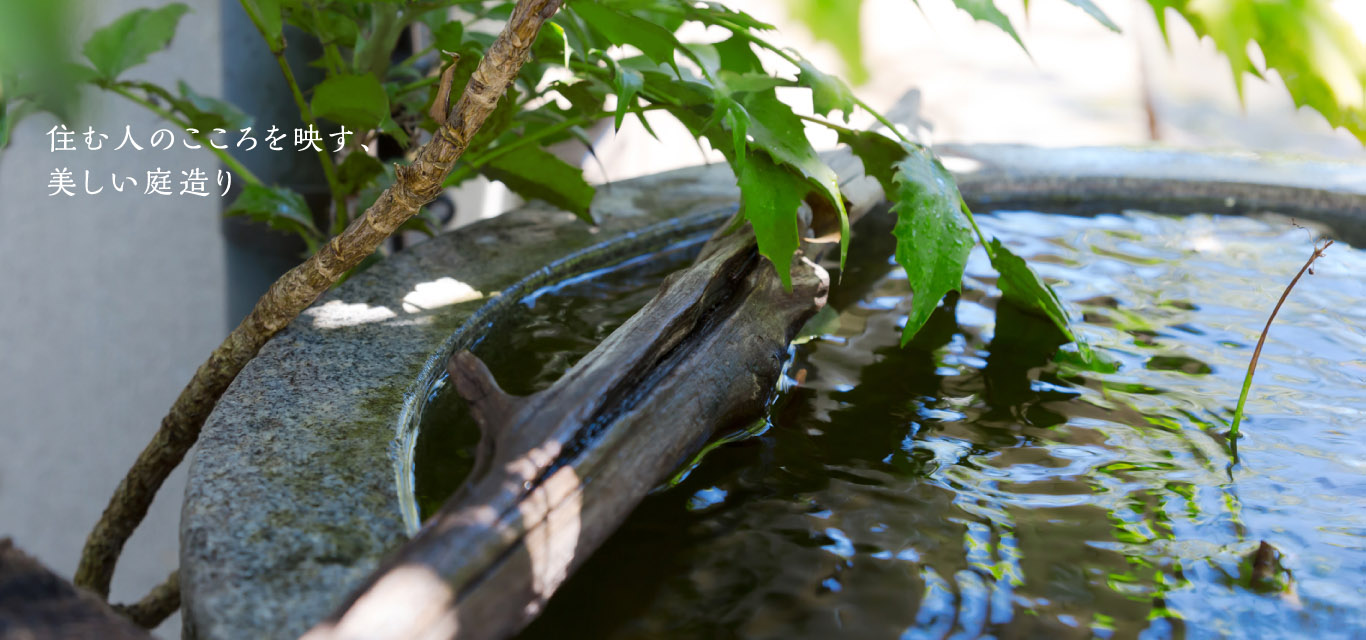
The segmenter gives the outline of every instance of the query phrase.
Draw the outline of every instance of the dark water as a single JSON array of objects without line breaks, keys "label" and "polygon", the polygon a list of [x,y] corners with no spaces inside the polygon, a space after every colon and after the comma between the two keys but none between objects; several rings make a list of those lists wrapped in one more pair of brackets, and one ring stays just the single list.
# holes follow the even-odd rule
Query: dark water
[{"label": "dark water", "polygon": [[[798,347],[768,424],[712,447],[679,481],[654,493],[564,587],[523,638],[1048,638],[1093,637],[1366,638],[1366,449],[1361,422],[1366,410],[1366,255],[1339,243],[1293,293],[1266,345],[1234,466],[1232,445],[1223,434],[1249,357],[1270,306],[1310,251],[1309,235],[1282,220],[1114,215],[1085,219],[1002,211],[978,220],[1050,279],[1072,309],[1086,314],[1080,333],[1121,366],[1115,374],[1086,371],[1058,357],[1047,324],[996,302],[995,275],[980,251],[973,255],[963,296],[942,306],[910,347],[897,347],[908,285],[891,263],[885,230],[865,230],[830,304],[840,313],[825,335]],[[614,325],[653,292],[643,269],[633,267],[601,281],[540,298],[524,320],[481,348],[519,362],[494,371],[507,386],[525,391],[548,383]],[[459,437],[435,451],[420,442],[417,479],[449,467]],[[625,293],[617,302],[605,302],[607,288]]]},{"label": "dark water", "polygon": [[[539,290],[524,299],[470,350],[484,360],[505,392],[524,396],[547,387],[652,298],[666,275],[690,263],[706,239],[704,235],[680,242],[659,253],[637,258]],[[462,400],[447,383],[444,373],[429,397],[421,417],[418,440],[414,449],[415,495],[421,517],[432,514],[456,490],[473,465],[479,430]]]}]

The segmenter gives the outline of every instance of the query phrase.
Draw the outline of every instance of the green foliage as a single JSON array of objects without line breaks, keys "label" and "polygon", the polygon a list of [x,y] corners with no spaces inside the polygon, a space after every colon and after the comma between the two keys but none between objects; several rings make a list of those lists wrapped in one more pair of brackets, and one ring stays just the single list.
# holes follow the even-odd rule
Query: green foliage
[{"label": "green foliage", "polygon": [[859,85],[867,81],[869,74],[863,60],[862,41],[860,35],[860,21],[862,10],[862,0],[788,0],[787,5],[790,14],[808,27],[815,38],[832,44],[845,63],[847,76],[852,84]]},{"label": "green foliage", "polygon": [[613,88],[616,93],[618,102],[614,117],[614,130],[620,130],[624,120],[632,105],[644,85],[644,76],[637,70],[626,68],[619,68],[613,78]]},{"label": "green foliage", "polygon": [[462,48],[464,41],[464,25],[459,22],[452,21],[443,23],[437,26],[432,29],[432,36],[438,49],[445,51],[457,51]]},{"label": "green foliage", "polygon": [[273,228],[299,235],[309,246],[309,252],[315,251],[323,238],[321,233],[313,222],[312,215],[303,197],[293,190],[279,187],[268,187],[261,185],[247,185],[234,203],[224,214],[230,216],[245,216],[257,221],[266,223]]},{"label": "green foliage", "polygon": [[847,130],[838,132],[839,143],[849,146],[852,151],[862,161],[865,175],[874,177],[879,183],[885,194],[893,194],[897,192],[895,181],[895,164],[907,155],[907,149],[903,144],[878,133],[870,131],[854,131]]},{"label": "green foliage", "polygon": [[678,42],[670,31],[645,19],[619,11],[616,7],[606,5],[590,0],[578,0],[566,4],[603,38],[612,44],[618,46],[631,45],[637,48],[657,64],[675,65],[674,52]]},{"label": "green foliage", "polygon": [[[841,226],[840,263],[842,267],[846,258],[849,224],[836,174],[816,153],[806,137],[803,124],[785,103],[780,101],[772,89],[748,94],[731,105],[732,112],[745,114],[747,135],[750,139],[748,144],[763,150],[774,160],[805,180],[819,194],[837,209]],[[745,165],[755,159],[754,155],[742,154],[737,151],[731,159],[738,175],[745,170]],[[796,206],[786,213],[790,218],[795,216]]]},{"label": "green foliage", "polygon": [[754,229],[760,253],[772,262],[785,287],[791,289],[790,268],[793,256],[799,245],[799,231],[795,213],[809,187],[805,186],[802,179],[781,167],[762,152],[748,151],[745,160],[738,163],[737,180],[741,190],[741,211]]},{"label": "green foliage", "polygon": [[[954,4],[961,10],[969,14],[975,20],[989,23],[997,27],[1009,35],[1022,49],[1026,49],[1025,45],[1008,17],[996,7],[994,0],[953,0]],[[915,0],[918,4],[920,0]]]},{"label": "green foliage", "polygon": [[798,60],[799,73],[798,78],[799,84],[810,89],[812,93],[813,108],[815,112],[830,117],[835,111],[842,112],[844,122],[848,123],[856,105],[856,99],[848,85],[838,78],[824,73],[806,60]]},{"label": "green foliage", "polygon": [[845,130],[838,137],[863,163],[865,174],[877,179],[892,202],[898,221],[892,233],[897,237],[896,258],[907,274],[913,293],[913,310],[903,331],[903,344],[907,343],[923,325],[939,301],[948,291],[957,289],[972,245],[972,232],[976,231],[993,266],[1001,276],[1000,287],[1006,300],[1026,311],[1050,319],[1068,341],[1076,341],[1066,312],[1056,294],[1023,260],[1006,249],[998,239],[987,240],[976,227],[950,175],[929,151],[919,146],[900,143],[875,132]]},{"label": "green foliage", "polygon": [[45,2],[0,2],[0,150],[6,146],[12,126],[28,114],[41,111],[54,113],[62,120],[69,121],[78,105],[78,86],[94,72],[73,62],[70,51],[69,26],[75,16],[72,0],[49,0]]},{"label": "green foliage", "polygon": [[1081,9],[1101,24],[1116,33],[1120,33],[1121,29],[1098,7],[1090,0],[1063,0]]},{"label": "green foliage", "polygon": [[[1366,48],[1333,7],[1332,0],[1234,0],[1215,2],[1196,0],[1147,0],[1165,35],[1170,12],[1184,19],[1200,37],[1209,37],[1228,59],[1237,91],[1242,95],[1245,75],[1263,77],[1266,71],[1277,70],[1296,106],[1308,106],[1323,115],[1332,126],[1345,128],[1366,144]],[[856,85],[866,79],[858,41],[861,0],[795,0],[788,4],[790,14],[806,25],[818,39],[833,43],[850,70],[850,77]],[[952,0],[953,4],[976,19],[998,27],[1024,48],[1025,44],[1011,20],[1000,9],[995,0]],[[1106,28],[1119,33],[1119,27],[1091,0],[1062,0],[1086,12]],[[1260,51],[1265,62],[1259,66],[1250,52],[1254,44]]]},{"label": "green foliage", "polygon": [[347,192],[358,192],[384,173],[385,169],[384,164],[377,159],[365,153],[352,152],[338,165],[338,178]]},{"label": "green foliage", "polygon": [[6,145],[14,123],[23,115],[20,109],[24,108],[22,104],[11,107],[4,102],[0,102],[0,147]]},{"label": "green foliage", "polygon": [[1028,266],[1024,260],[1007,249],[998,238],[994,238],[986,246],[987,253],[993,266],[1001,276],[998,285],[1005,300],[1028,312],[1048,318],[1070,341],[1075,340],[1067,315],[1055,292]]},{"label": "green foliage", "polygon": [[284,23],[281,5],[281,0],[240,0],[244,9],[262,32],[264,38],[272,51],[280,50],[283,46],[283,29]]},{"label": "green foliage", "polygon": [[993,266],[1001,276],[998,285],[1005,303],[1011,304],[1024,311],[1048,319],[1064,339],[1075,344],[1077,351],[1060,351],[1057,359],[1086,370],[1104,373],[1112,373],[1118,370],[1118,362],[1101,352],[1093,350],[1087,342],[1077,335],[1059,298],[1053,290],[1024,260],[1008,250],[999,239],[993,238],[988,244],[983,237],[985,250]]},{"label": "green foliage", "polygon": [[168,102],[180,113],[184,115],[187,122],[191,127],[203,132],[209,132],[216,128],[222,128],[226,130],[236,130],[250,125],[252,119],[232,104],[219,99],[199,94],[183,81],[179,81],[178,88],[179,95],[172,99],[168,98]]},{"label": "green foliage", "polygon": [[[1309,106],[1323,115],[1332,126],[1345,128],[1366,144],[1366,48],[1328,0],[1258,0],[1254,2],[1202,2],[1187,0],[1148,0],[1165,34],[1168,10],[1185,19],[1199,36],[1211,38],[1215,45],[1228,59],[1237,91],[1242,95],[1245,74],[1262,77],[1267,70],[1277,70],[1297,106]],[[1255,64],[1249,51],[1253,43],[1259,48],[1265,60],[1265,66]]]},{"label": "green foliage", "polygon": [[818,337],[836,332],[841,326],[839,312],[827,304],[820,309],[799,331],[793,339],[792,344],[804,344]]},{"label": "green foliage", "polygon": [[[1023,41],[1010,20],[996,5],[994,0],[952,0],[956,7],[972,16],[975,20],[989,23],[1005,32],[1023,49],[1027,49]],[[1102,25],[1117,33],[1121,30],[1111,19],[1090,0],[1062,0],[1081,9]],[[1027,9],[1029,0],[1021,0]],[[918,3],[922,0],[913,0]]]},{"label": "green foliage", "polygon": [[[974,232],[1001,277],[1000,286],[1008,302],[1049,319],[1070,339],[1076,339],[1060,301],[1046,283],[998,240],[982,237],[949,174],[927,149],[892,131],[894,138],[829,122],[837,113],[846,125],[863,104],[842,78],[825,73],[796,52],[775,46],[764,38],[772,26],[722,4],[687,0],[573,0],[542,29],[529,60],[447,179],[451,186],[478,175],[501,181],[524,198],[543,200],[591,222],[594,191],[580,170],[545,149],[552,144],[577,141],[592,151],[589,127],[608,120],[619,128],[631,114],[650,130],[647,113],[667,114],[726,157],[741,189],[741,210],[765,256],[788,287],[792,258],[800,246],[798,210],[803,201],[837,214],[841,227],[840,262],[848,255],[849,223],[835,173],[811,146],[805,127],[822,125],[836,131],[883,187],[895,210],[896,261],[906,271],[914,297],[902,343],[914,336],[946,293],[959,288]],[[319,153],[333,197],[331,212],[313,213],[296,191],[264,185],[222,150],[209,149],[244,178],[245,189],[228,214],[243,215],[302,237],[312,251],[329,238],[314,219],[336,232],[394,181],[393,162],[404,163],[439,126],[429,113],[451,53],[457,55],[449,95],[458,97],[514,3],[496,0],[373,1],[343,0],[239,0],[281,67],[307,123],[320,119],[351,130],[349,148]],[[0,145],[18,118],[38,110],[60,111],[79,84],[94,85],[146,106],[174,124],[203,132],[247,126],[248,117],[223,100],[197,94],[182,81],[173,92],[156,83],[121,79],[121,75],[167,45],[187,8],[182,3],[132,11],[95,32],[81,49],[91,67],[55,55],[20,62],[25,47],[42,48],[39,38],[5,22],[16,15],[56,33],[62,22],[31,15],[41,3],[11,3],[0,10]],[[1279,70],[1295,98],[1366,140],[1366,53],[1324,0],[1264,0],[1216,3],[1193,0],[1149,0],[1161,21],[1169,8],[1226,52],[1236,76]],[[843,56],[853,85],[866,80],[859,37],[861,0],[790,0],[788,9]],[[310,63],[325,75],[310,92],[298,86],[282,53],[286,25],[315,37],[323,53]],[[974,18],[997,26],[1024,46],[1016,28],[993,0],[950,0]],[[414,27],[427,30],[433,44],[425,50],[393,55],[401,32]],[[777,88],[809,90],[816,117],[800,116],[778,97]],[[400,151],[397,157],[377,158],[357,142],[379,138]],[[1065,0],[1116,31],[1115,24],[1090,0]],[[706,43],[683,42],[677,35],[687,25],[710,38]],[[1255,66],[1246,50],[1255,42],[1266,56],[1266,69]],[[405,227],[430,231],[432,222],[425,212]],[[457,4],[470,19],[452,22],[448,12]],[[767,52],[777,68],[765,67],[757,53]]]},{"label": "green foliage", "polygon": [[383,87],[375,76],[367,74],[339,74],[329,76],[314,88],[310,107],[314,116],[332,121],[357,131],[376,129],[390,114],[388,97]]},{"label": "green foliage", "polygon": [[583,179],[582,170],[569,164],[543,149],[533,146],[521,146],[490,160],[484,173],[490,177],[502,181],[511,189],[525,197],[543,200],[573,213],[590,225],[593,221],[589,210],[596,190]]},{"label": "green foliage", "polygon": [[[840,55],[847,69],[849,79],[856,87],[868,79],[867,69],[863,61],[860,34],[860,17],[862,10],[862,0],[790,0],[786,4],[790,15],[808,28],[816,39],[831,43]],[[977,20],[992,24],[1010,36],[1023,49],[1027,50],[1013,23],[998,7],[995,0],[951,0],[954,5]],[[1081,9],[1105,27],[1117,33],[1121,30],[1092,0],[1062,0]],[[1022,0],[1023,7],[1028,8],[1029,0]],[[923,0],[909,0],[919,6]]]},{"label": "green foliage", "polygon": [[146,61],[149,55],[165,48],[170,42],[180,19],[190,9],[184,4],[174,3],[158,9],[139,9],[123,15],[112,23],[94,32],[84,45],[82,51],[97,72],[100,80],[112,82],[123,72]]},{"label": "green foliage", "polygon": [[898,217],[893,233],[896,239],[895,260],[905,270],[913,293],[912,308],[902,333],[902,345],[908,343],[920,329],[943,297],[951,290],[960,290],[967,259],[973,245],[972,232],[966,219],[960,209],[961,197],[952,176],[926,148],[912,146],[903,159],[895,164],[893,211]]}]

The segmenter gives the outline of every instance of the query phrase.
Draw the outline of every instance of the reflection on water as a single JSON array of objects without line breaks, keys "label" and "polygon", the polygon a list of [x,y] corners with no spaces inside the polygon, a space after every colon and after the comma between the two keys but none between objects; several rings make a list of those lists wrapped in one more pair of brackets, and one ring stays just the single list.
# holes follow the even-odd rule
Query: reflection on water
[{"label": "reflection on water", "polygon": [[[1237,466],[1224,433],[1251,350],[1272,303],[1311,250],[1309,236],[1282,220],[1129,215],[1083,219],[1003,211],[978,220],[1050,279],[1072,310],[1086,314],[1080,333],[1121,366],[1114,374],[1086,372],[1058,357],[1046,323],[997,303],[994,273],[980,250],[973,254],[962,296],[942,306],[910,347],[897,347],[908,284],[887,259],[891,245],[883,230],[865,230],[830,304],[840,312],[836,330],[796,348],[784,391],[762,429],[712,448],[673,486],[658,489],[553,600],[525,638],[612,638],[1271,637],[1366,638],[1366,449],[1360,423],[1366,409],[1366,254],[1338,244],[1294,292],[1273,329],[1249,403]],[[526,322],[569,322],[557,340],[590,335],[572,309],[556,319],[535,315],[557,308],[546,295]],[[575,359],[602,335],[592,335],[556,357]],[[643,302],[650,288],[638,284],[627,292]]]}]

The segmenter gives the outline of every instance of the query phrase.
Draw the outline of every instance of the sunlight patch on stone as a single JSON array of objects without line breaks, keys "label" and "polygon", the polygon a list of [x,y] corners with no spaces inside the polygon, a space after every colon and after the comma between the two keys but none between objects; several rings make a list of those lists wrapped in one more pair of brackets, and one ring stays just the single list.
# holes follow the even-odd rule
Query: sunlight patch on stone
[{"label": "sunlight patch on stone", "polygon": [[380,322],[397,317],[395,312],[385,306],[373,306],[363,303],[348,303],[338,300],[333,300],[305,311],[304,315],[313,316],[313,328],[324,329],[335,329]]},{"label": "sunlight patch on stone", "polygon": [[407,313],[417,313],[455,304],[483,298],[484,294],[465,283],[449,277],[443,277],[433,281],[416,284],[415,288],[404,296],[402,306],[403,310]]}]

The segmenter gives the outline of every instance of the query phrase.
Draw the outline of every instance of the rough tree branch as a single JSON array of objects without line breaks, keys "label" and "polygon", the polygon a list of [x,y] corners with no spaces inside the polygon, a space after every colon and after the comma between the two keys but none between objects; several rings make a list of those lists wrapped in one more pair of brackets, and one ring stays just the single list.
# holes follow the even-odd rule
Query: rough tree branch
[{"label": "rough tree branch", "polygon": [[124,544],[145,515],[159,487],[197,439],[202,426],[220,396],[265,343],[333,285],[338,278],[374,252],[384,239],[440,193],[443,181],[510,84],[515,80],[543,23],[557,12],[564,0],[519,0],[507,24],[480,62],[448,119],[410,165],[396,167],[396,180],[367,211],[309,259],[277,280],[238,326],[201,365],[163,419],[159,429],[120,484],[88,538],[75,577],[75,583],[107,598],[112,572]]},{"label": "rough tree branch", "polygon": [[111,605],[114,611],[126,617],[139,626],[145,629],[154,629],[180,608],[179,576],[178,571],[172,571],[164,581],[136,603]]}]

